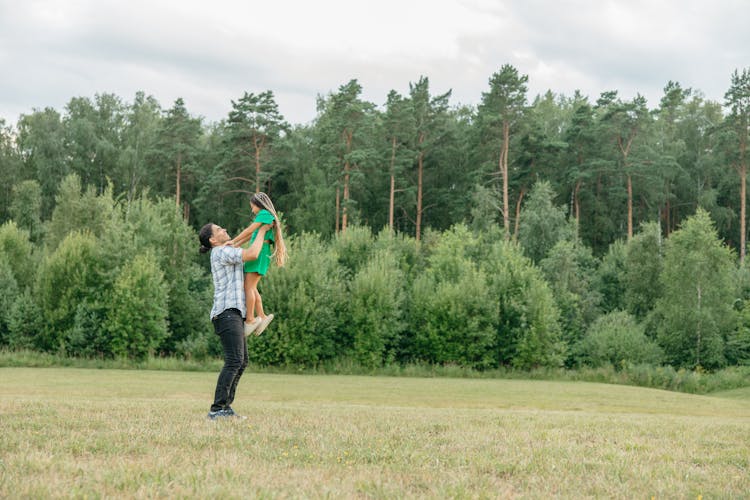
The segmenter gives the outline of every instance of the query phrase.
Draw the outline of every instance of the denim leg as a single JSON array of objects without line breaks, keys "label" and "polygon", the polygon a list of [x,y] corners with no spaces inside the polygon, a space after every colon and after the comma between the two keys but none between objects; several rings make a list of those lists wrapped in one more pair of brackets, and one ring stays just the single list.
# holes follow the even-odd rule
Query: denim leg
[{"label": "denim leg", "polygon": [[239,311],[235,309],[230,309],[220,313],[213,322],[215,331],[220,337],[224,353],[224,365],[218,377],[213,404],[211,406],[211,411],[216,411],[222,409],[231,404],[239,379],[247,365],[248,356],[243,324],[243,320]]},{"label": "denim leg", "polygon": [[243,355],[242,361],[230,387],[226,405],[228,406],[232,404],[234,400],[236,389],[239,381],[244,371],[248,364],[249,356],[248,358],[247,344],[247,340],[244,334],[244,323],[241,337],[242,341],[242,346],[241,350]]}]

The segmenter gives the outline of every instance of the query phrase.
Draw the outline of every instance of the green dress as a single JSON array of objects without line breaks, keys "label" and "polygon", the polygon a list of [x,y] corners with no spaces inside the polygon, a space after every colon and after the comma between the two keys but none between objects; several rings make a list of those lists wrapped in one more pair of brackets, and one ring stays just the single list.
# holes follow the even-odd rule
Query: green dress
[{"label": "green dress", "polygon": [[[245,262],[244,269],[244,273],[257,273],[262,276],[265,276],[269,267],[271,259],[271,246],[268,242],[274,243],[274,232],[272,230],[265,232],[265,241],[262,246],[258,259]],[[269,211],[262,209],[255,216],[253,223],[270,224],[274,222],[274,217]],[[252,234],[251,238],[245,248],[249,248],[257,237],[258,229]]]}]

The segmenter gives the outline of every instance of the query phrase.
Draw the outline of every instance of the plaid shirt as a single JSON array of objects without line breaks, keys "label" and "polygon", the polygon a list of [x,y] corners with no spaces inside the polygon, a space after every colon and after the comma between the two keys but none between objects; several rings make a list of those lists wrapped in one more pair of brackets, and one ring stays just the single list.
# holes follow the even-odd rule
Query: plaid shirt
[{"label": "plaid shirt", "polygon": [[229,246],[212,247],[210,258],[214,289],[213,306],[210,313],[212,319],[227,309],[235,308],[240,311],[243,319],[246,315],[246,309],[244,287],[244,277],[242,255],[242,249]]}]

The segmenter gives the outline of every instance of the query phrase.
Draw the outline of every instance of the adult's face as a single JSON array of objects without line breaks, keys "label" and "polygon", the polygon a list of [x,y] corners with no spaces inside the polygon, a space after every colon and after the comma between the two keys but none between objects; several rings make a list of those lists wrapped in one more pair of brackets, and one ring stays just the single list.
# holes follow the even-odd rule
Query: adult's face
[{"label": "adult's face", "polygon": [[212,227],[212,235],[209,240],[213,247],[223,245],[231,239],[225,229],[219,226],[214,224]]}]

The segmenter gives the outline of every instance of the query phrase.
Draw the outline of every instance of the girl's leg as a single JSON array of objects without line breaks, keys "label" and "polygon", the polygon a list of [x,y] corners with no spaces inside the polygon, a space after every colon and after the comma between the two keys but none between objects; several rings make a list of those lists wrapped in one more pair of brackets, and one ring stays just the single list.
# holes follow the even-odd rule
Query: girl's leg
[{"label": "girl's leg", "polygon": [[246,314],[245,323],[251,324],[255,317],[255,295],[254,291],[256,287],[257,283],[254,284],[253,275],[257,276],[257,273],[244,273],[244,287],[246,302]]},{"label": "girl's leg", "polygon": [[256,309],[258,312],[258,317],[262,318],[262,320],[253,333],[257,336],[261,335],[271,322],[275,318],[273,314],[266,315],[263,309],[262,299],[258,291],[256,285],[255,292],[256,295],[255,300]]},{"label": "girl's leg", "polygon": [[254,291],[255,295],[255,307],[259,317],[264,318],[266,317],[266,315],[263,308],[262,298],[257,289],[257,283]]},{"label": "girl's leg", "polygon": [[261,277],[258,273],[245,273],[245,289],[247,309],[247,322],[251,322],[256,317],[262,317],[262,305],[259,306],[257,299],[259,297],[257,289],[257,285]]}]

